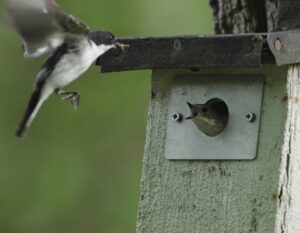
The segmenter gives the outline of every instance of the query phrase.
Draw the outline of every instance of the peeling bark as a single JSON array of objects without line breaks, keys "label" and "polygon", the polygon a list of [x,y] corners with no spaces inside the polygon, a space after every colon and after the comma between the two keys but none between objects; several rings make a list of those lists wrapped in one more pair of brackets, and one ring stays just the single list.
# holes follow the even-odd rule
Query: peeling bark
[{"label": "peeling bark", "polygon": [[265,2],[261,0],[210,0],[210,4],[213,10],[213,14],[215,22],[215,32],[218,34],[234,34],[238,33],[259,32],[267,32],[267,22],[266,13]]},{"label": "peeling bark", "polygon": [[267,19],[268,31],[276,31],[277,26],[278,14],[278,4],[279,0],[266,0]]}]

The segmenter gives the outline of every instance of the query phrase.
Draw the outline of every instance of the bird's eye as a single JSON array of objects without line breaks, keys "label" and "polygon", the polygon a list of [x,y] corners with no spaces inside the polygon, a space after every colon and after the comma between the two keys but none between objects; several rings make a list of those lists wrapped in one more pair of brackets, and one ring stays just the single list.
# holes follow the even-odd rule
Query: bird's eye
[{"label": "bird's eye", "polygon": [[203,113],[207,113],[208,112],[208,108],[207,107],[203,107],[202,110]]}]

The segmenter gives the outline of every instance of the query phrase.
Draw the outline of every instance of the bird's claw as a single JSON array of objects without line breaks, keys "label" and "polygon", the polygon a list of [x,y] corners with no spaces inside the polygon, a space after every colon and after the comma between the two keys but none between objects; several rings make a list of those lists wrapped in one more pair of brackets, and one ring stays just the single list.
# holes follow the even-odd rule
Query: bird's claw
[{"label": "bird's claw", "polygon": [[66,93],[62,98],[63,101],[65,101],[69,100],[71,103],[74,109],[77,110],[77,109],[79,105],[80,99],[80,95],[77,93]]},{"label": "bird's claw", "polygon": [[60,89],[54,90],[56,91],[54,92],[58,95],[62,96],[62,100],[65,101],[69,100],[70,101],[72,105],[75,110],[78,108],[80,100],[80,94],[76,92],[66,92]]},{"label": "bird's claw", "polygon": [[78,94],[76,95],[75,95],[72,97],[71,97],[70,101],[73,106],[73,107],[76,111],[79,105],[80,99],[80,95]]}]

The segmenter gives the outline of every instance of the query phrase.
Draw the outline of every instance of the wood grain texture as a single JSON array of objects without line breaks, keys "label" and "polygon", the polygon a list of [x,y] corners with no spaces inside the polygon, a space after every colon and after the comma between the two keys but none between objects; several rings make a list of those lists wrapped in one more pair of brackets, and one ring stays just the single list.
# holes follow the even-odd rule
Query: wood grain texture
[{"label": "wood grain texture", "polygon": [[300,8],[300,1],[294,0],[279,0],[279,4],[278,21],[277,29],[281,31],[292,30],[298,30],[300,27],[300,16],[299,12]]},{"label": "wood grain texture", "polygon": [[99,58],[97,64],[101,66],[101,72],[109,72],[146,69],[199,69],[205,67],[260,67],[262,61],[266,56],[270,56],[270,51],[265,51],[262,55],[262,47],[267,34],[251,34],[229,35],[207,36],[185,36],[163,37],[127,38],[118,38],[118,42],[131,45],[125,52],[116,55],[114,49]]},{"label": "wood grain texture", "polygon": [[210,4],[213,10],[213,14],[215,23],[215,32],[218,34],[234,34],[244,32],[267,32],[267,19],[266,12],[265,1],[259,0],[210,0]]},{"label": "wood grain texture", "polygon": [[277,203],[276,194],[277,196],[282,136],[282,130],[284,126],[286,115],[284,98],[286,94],[285,89],[286,68],[277,68],[272,66],[261,70],[204,70],[200,73],[220,73],[224,74],[239,73],[262,73],[266,78],[265,94],[263,104],[259,146],[257,159],[253,161],[170,161],[165,159],[164,152],[166,135],[167,109],[170,93],[170,85],[174,77],[178,75],[187,74],[188,71],[157,71],[153,72],[152,97],[149,111],[145,152],[143,167],[140,204],[137,223],[137,233],[249,233],[253,232],[266,233],[273,233],[275,228],[275,219]]},{"label": "wood grain texture", "polygon": [[[277,30],[279,0],[214,0],[209,0],[212,7],[215,23],[215,29],[216,33],[221,34],[248,32],[271,32]],[[288,0],[282,0],[285,1],[290,1]]]},{"label": "wood grain texture", "polygon": [[279,0],[265,0],[266,4],[267,20],[268,32],[276,31],[277,27],[278,15],[278,6]]},{"label": "wood grain texture", "polygon": [[287,119],[286,121],[284,133],[284,140],[280,170],[280,177],[277,200],[278,198],[277,230],[276,228],[276,233],[295,233],[300,232],[300,159],[300,123],[299,119],[300,113],[300,108],[299,104],[300,98],[300,65],[289,67],[287,82],[287,95],[285,99],[287,101],[288,109]]}]

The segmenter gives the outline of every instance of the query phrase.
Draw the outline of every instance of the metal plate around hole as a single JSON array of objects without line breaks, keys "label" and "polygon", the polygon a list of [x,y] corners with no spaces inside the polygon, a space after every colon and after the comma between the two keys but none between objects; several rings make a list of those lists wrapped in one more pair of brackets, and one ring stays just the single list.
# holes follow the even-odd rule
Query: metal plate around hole
[{"label": "metal plate around hole", "polygon": [[[255,159],[257,151],[258,138],[261,114],[261,108],[263,96],[264,82],[264,77],[260,75],[244,75],[214,75],[186,76],[175,77],[172,85],[167,124],[167,134],[165,152],[166,158],[172,160],[250,160]],[[224,131],[220,134],[214,137],[209,137],[202,133],[191,120],[184,120],[180,122],[174,121],[173,117],[174,113],[179,113],[186,117],[190,115],[190,111],[186,103],[187,102],[198,104],[204,103],[213,98],[220,98],[227,104],[229,111],[229,121]],[[248,121],[247,116],[250,113],[255,114],[255,121]]]}]

